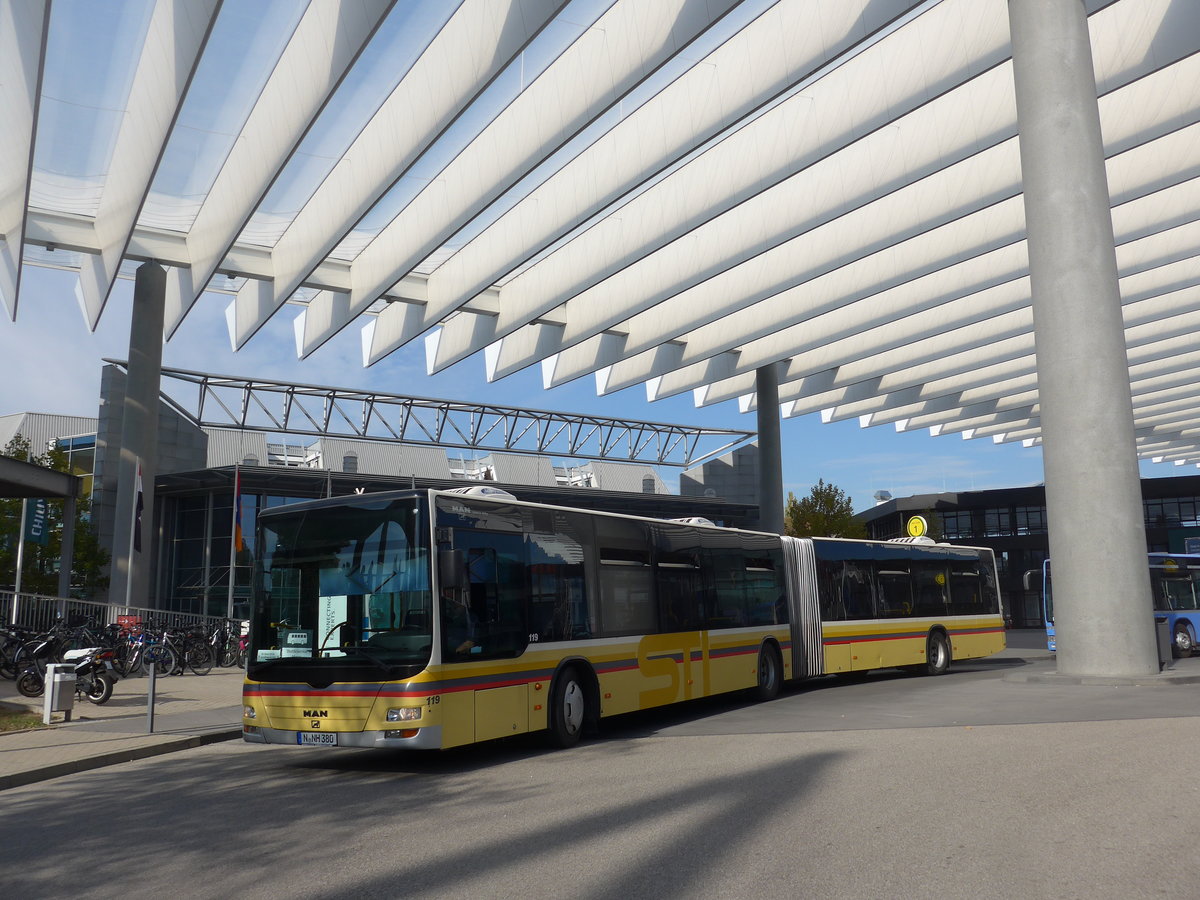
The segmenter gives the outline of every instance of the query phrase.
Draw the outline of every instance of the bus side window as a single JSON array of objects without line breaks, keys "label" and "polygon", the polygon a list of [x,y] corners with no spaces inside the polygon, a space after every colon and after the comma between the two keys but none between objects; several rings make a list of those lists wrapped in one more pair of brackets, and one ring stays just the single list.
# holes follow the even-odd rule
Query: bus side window
[{"label": "bus side window", "polygon": [[784,583],[782,553],[774,548],[748,544],[744,546],[745,560],[746,614],[749,625],[769,625],[787,622],[786,597],[786,587]]},{"label": "bus side window", "polygon": [[879,618],[887,618],[912,616],[914,607],[913,600],[912,580],[905,563],[880,563],[876,572],[877,606]]},{"label": "bus side window", "polygon": [[654,599],[653,572],[650,563],[650,542],[647,526],[643,523],[602,517],[597,519],[595,537],[598,562],[600,621],[602,633],[609,636],[654,633],[658,626],[659,618]]},{"label": "bus side window", "polygon": [[702,628],[705,616],[705,597],[701,569],[701,538],[696,528],[681,523],[668,526],[651,525],[650,530],[654,548],[654,576],[659,616],[659,630],[664,633],[694,631]]},{"label": "bus side window", "polygon": [[588,638],[592,635],[591,615],[589,610],[584,548],[590,533],[590,523],[580,515],[556,510],[539,518],[538,530],[526,536],[530,572],[529,627],[531,639],[543,642]]},{"label": "bus side window", "polygon": [[941,616],[947,613],[947,580],[945,564],[939,560],[913,562],[914,584],[915,616]]},{"label": "bus side window", "polygon": [[740,548],[721,547],[709,551],[707,558],[707,567],[711,584],[709,595],[711,606],[707,612],[707,627],[712,628],[724,628],[739,627],[745,624],[745,565]]},{"label": "bus side window", "polygon": [[841,584],[842,600],[849,619],[872,618],[874,614],[870,568],[868,564],[862,562],[848,560],[844,562]]},{"label": "bus side window", "polygon": [[950,613],[956,615],[982,614],[988,611],[982,593],[979,566],[975,563],[953,561],[950,566],[950,594],[951,600]]},{"label": "bus side window", "polygon": [[848,618],[842,599],[841,584],[841,573],[842,565],[840,561],[833,560],[817,559],[817,570],[818,592],[822,621],[839,621]]},{"label": "bus side window", "polygon": [[[523,535],[458,529],[455,533],[455,547],[463,550],[467,569],[466,583],[461,588],[468,606],[472,647],[470,651],[471,658],[510,657],[518,655],[524,651],[529,635],[526,622],[525,607],[528,590],[528,578]],[[448,617],[454,610],[454,604],[445,604],[443,628],[447,638],[455,625]],[[456,649],[446,645],[447,653]]]},{"label": "bus side window", "polygon": [[700,626],[702,597],[700,571],[697,566],[680,563],[664,562],[660,560],[656,565],[655,578],[660,616],[660,630],[665,633],[699,630]]}]

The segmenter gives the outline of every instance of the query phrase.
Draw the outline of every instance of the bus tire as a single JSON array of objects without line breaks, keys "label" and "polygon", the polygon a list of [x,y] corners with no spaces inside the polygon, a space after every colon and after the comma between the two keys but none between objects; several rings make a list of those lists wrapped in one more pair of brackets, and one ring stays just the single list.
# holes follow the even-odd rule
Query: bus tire
[{"label": "bus tire", "polygon": [[1186,658],[1192,656],[1195,646],[1191,633],[1186,622],[1179,621],[1175,625],[1172,643],[1172,649],[1173,655],[1177,658]]},{"label": "bus tire", "polygon": [[925,673],[932,676],[944,674],[949,671],[952,657],[950,644],[945,634],[939,631],[930,632],[927,642],[927,656],[924,669]]},{"label": "bus tire", "polygon": [[774,645],[768,643],[761,647],[758,659],[757,674],[757,683],[753,692],[756,699],[762,701],[772,700],[779,695],[783,679],[783,670],[779,652]]},{"label": "bus tire", "polygon": [[549,731],[552,745],[562,748],[568,748],[578,744],[587,718],[586,687],[576,668],[569,666],[561,671],[556,678],[551,693],[551,705],[549,713]]}]

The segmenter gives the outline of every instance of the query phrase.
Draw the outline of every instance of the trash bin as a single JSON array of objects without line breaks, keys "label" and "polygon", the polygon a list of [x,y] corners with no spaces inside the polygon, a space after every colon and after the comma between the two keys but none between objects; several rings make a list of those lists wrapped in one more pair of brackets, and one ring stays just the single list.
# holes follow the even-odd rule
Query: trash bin
[{"label": "trash bin", "polygon": [[1166,616],[1155,616],[1155,627],[1160,671],[1173,667],[1173,642],[1168,620]]},{"label": "trash bin", "polygon": [[44,690],[44,711],[43,722],[50,725],[52,712],[64,712],[66,721],[70,721],[74,704],[76,677],[74,663],[49,664],[46,670]]}]

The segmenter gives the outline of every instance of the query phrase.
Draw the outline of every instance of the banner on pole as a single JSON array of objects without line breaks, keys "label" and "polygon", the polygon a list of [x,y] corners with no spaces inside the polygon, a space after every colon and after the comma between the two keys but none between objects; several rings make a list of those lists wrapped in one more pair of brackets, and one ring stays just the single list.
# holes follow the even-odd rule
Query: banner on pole
[{"label": "banner on pole", "polygon": [[25,541],[45,546],[49,543],[49,508],[48,501],[43,498],[30,498],[26,506],[27,511],[24,526]]},{"label": "banner on pole", "polygon": [[240,483],[240,472],[235,465],[234,507],[235,511],[234,526],[234,548],[236,552],[240,552],[244,550],[244,544],[242,520],[241,498]]},{"label": "banner on pole", "polygon": [[135,510],[134,515],[132,545],[134,552],[142,552],[142,517],[144,505],[142,474],[142,467],[139,459],[137,470]]}]

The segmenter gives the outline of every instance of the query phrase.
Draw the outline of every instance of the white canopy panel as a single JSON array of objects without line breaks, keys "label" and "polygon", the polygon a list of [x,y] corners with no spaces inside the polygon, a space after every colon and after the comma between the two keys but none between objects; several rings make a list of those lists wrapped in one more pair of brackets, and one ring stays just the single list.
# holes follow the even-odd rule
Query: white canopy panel
[{"label": "white canopy panel", "polygon": [[[783,412],[1034,446],[1041,440],[1037,379],[1006,0],[259,0],[115,0],[102,15],[88,0],[0,0],[0,300],[17,319],[22,263],[78,268],[80,307],[95,329],[123,262],[153,259],[169,267],[166,339],[214,285],[225,291],[231,342],[240,349],[290,303],[298,355],[307,356],[352,322],[361,325],[365,365],[423,337],[430,372],[476,357],[493,381],[537,363],[548,387],[590,375],[602,393],[643,385],[651,400],[691,391],[697,403],[755,408],[755,370],[777,363]],[[1087,0],[1140,455],[1200,465],[1200,360],[1193,335],[1200,323],[1200,4],[1159,0]]]}]

